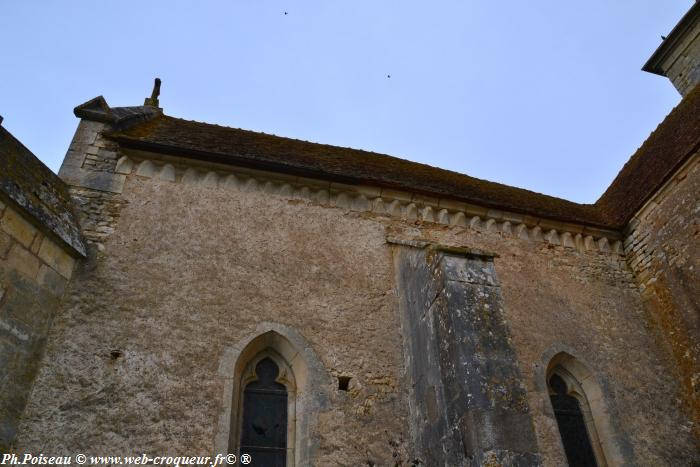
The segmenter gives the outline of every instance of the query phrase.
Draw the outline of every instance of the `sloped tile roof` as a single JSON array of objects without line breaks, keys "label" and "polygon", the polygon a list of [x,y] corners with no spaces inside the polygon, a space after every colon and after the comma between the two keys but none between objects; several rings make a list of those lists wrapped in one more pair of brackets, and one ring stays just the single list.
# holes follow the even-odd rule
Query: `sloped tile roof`
[{"label": "sloped tile roof", "polygon": [[145,116],[143,108],[124,108],[108,109],[112,116],[123,113],[132,117],[135,112],[139,116],[132,122],[106,135],[124,146],[220,163],[226,163],[353,184],[366,184],[411,191],[529,215],[611,229],[621,229],[640,207],[668,178],[675,170],[697,150],[700,142],[700,87],[687,96],[666,118],[632,157],[596,204],[581,204],[534,192],[472,177],[462,174],[378,153],[309,142],[245,130],[179,119],[150,111]]},{"label": "sloped tile roof", "polygon": [[123,145],[201,159],[333,180],[353,184],[367,184],[412,191],[435,196],[446,197],[494,208],[505,209],[525,214],[540,215],[572,222],[582,222],[603,226],[604,222],[598,218],[592,206],[577,204],[561,199],[472,177],[462,174],[373,152],[314,143],[239,129],[183,120],[167,116],[159,116],[149,121],[110,135]]},{"label": "sloped tile roof", "polygon": [[648,138],[623,167],[615,179],[595,205],[610,226],[623,227],[642,206],[673,174],[691,156],[700,150],[700,86],[697,87],[685,97]]}]

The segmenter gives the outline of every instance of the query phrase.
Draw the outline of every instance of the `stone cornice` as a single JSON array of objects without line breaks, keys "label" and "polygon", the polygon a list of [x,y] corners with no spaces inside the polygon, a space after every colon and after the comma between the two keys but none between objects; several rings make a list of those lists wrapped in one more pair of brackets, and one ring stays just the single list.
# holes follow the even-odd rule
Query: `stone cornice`
[{"label": "stone cornice", "polygon": [[467,228],[475,231],[499,233],[505,236],[566,247],[582,251],[596,251],[618,255],[623,253],[620,232],[576,224],[567,223],[488,208],[444,198],[436,198],[408,192],[370,186],[350,185],[276,173],[235,167],[223,164],[201,163],[184,158],[166,156],[135,150],[122,150],[122,156],[118,161],[115,172],[119,174],[148,178],[167,182],[197,185],[214,189],[226,189],[244,192],[258,192],[289,199],[303,199],[319,205],[413,221],[418,221]]}]

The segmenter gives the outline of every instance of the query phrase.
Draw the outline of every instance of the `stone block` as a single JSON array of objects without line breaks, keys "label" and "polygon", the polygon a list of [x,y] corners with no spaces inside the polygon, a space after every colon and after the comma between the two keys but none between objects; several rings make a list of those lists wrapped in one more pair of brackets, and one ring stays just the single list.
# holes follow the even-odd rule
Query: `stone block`
[{"label": "stone block", "polygon": [[486,232],[488,232],[492,233],[497,232],[498,228],[496,220],[492,218],[490,218],[485,222],[484,227]]},{"label": "stone block", "polygon": [[480,231],[483,229],[481,219],[479,216],[473,216],[469,223],[469,227],[474,230]]},{"label": "stone block", "polygon": [[530,233],[530,238],[535,241],[544,241],[544,238],[542,233],[542,229],[538,226],[534,227],[533,227]]},{"label": "stone block", "polygon": [[414,203],[410,203],[405,207],[404,212],[404,217],[409,220],[417,220],[418,218],[418,213],[416,205]]},{"label": "stone block", "polygon": [[54,296],[62,296],[65,290],[66,279],[49,267],[45,265],[41,265],[38,275],[37,280],[39,284],[49,290]]},{"label": "stone block", "polygon": [[31,335],[31,329],[25,324],[21,322],[11,319],[3,318],[5,319],[0,319],[0,335],[4,334],[9,337],[16,339],[17,341],[24,342],[28,341]]},{"label": "stone block", "polygon": [[356,192],[363,195],[368,198],[374,198],[379,197],[381,193],[381,189],[377,187],[368,186],[364,185],[356,186]]},{"label": "stone block", "polygon": [[5,258],[13,242],[12,237],[8,234],[4,232],[0,231],[0,258]]},{"label": "stone block", "polygon": [[401,215],[401,205],[400,201],[396,200],[394,200],[389,203],[387,210],[388,214],[392,215],[393,216],[400,217]]},{"label": "stone block", "polygon": [[[331,189],[331,183],[323,180],[310,178],[287,175],[277,173],[273,175],[269,172],[255,171],[259,179],[266,179],[272,177],[278,183],[292,183],[307,186],[310,188],[321,189]],[[365,193],[362,191],[358,191],[358,193]]]},{"label": "stone block", "polygon": [[97,155],[106,160],[116,160],[118,155],[115,151],[108,150],[104,149],[99,149]]},{"label": "stone block", "polygon": [[218,176],[215,172],[211,171],[206,174],[202,180],[202,185],[208,187],[212,188],[216,188],[217,187],[219,182],[218,181],[219,177]]},{"label": "stone block", "polygon": [[399,191],[390,189],[382,189],[381,194],[382,198],[391,200],[395,200],[404,201],[408,202],[412,200],[413,196],[410,192]]},{"label": "stone block", "polygon": [[188,168],[183,175],[182,179],[182,183],[186,183],[195,184],[199,182],[200,176],[199,172],[196,169],[192,168]]},{"label": "stone block", "polygon": [[82,143],[91,144],[95,142],[98,133],[103,129],[104,125],[103,123],[90,121],[86,120],[81,120],[73,140],[73,143]]},{"label": "stone block", "polygon": [[437,222],[443,224],[448,226],[450,218],[449,213],[447,209],[442,209],[438,211]]},{"label": "stone block", "polygon": [[501,232],[505,235],[509,236],[512,235],[512,225],[510,221],[505,221],[501,226]]},{"label": "stone block", "polygon": [[68,280],[71,277],[75,260],[59,246],[49,239],[45,237],[39,250],[38,256],[48,265]]},{"label": "stone block", "polygon": [[[330,184],[330,189],[337,191],[342,191],[350,193],[363,195],[368,198],[375,198],[381,195],[382,190],[377,187],[368,186],[364,185],[353,185],[334,182]],[[313,184],[318,185],[318,180]],[[297,179],[297,183],[301,182]]]},{"label": "stone block", "polygon": [[[165,164],[161,169],[156,176],[157,179],[171,182],[175,182],[176,177],[175,173],[175,169],[173,165],[169,164]],[[236,178],[232,174],[230,177]]]},{"label": "stone block", "polygon": [[352,203],[351,210],[362,212],[369,211],[371,207],[369,200],[363,195],[359,195],[354,198]]},{"label": "stone block", "polygon": [[155,175],[156,168],[154,164],[149,160],[145,160],[140,163],[136,171],[136,175],[150,178]]},{"label": "stone block", "polygon": [[464,213],[462,212],[458,212],[451,216],[450,221],[450,225],[455,226],[466,227],[468,224],[467,219]]},{"label": "stone block", "polygon": [[519,214],[507,212],[503,212],[502,215],[502,220],[510,222],[512,224],[519,224],[523,222],[523,216]]},{"label": "stone block", "polygon": [[315,193],[314,200],[319,203],[325,205],[329,204],[330,200],[330,195],[328,191],[326,190],[319,190],[319,191]]},{"label": "stone block", "polygon": [[0,223],[0,228],[7,233],[16,239],[19,243],[28,248],[31,244],[38,230],[30,223],[21,216],[18,212],[13,209],[7,209]]},{"label": "stone block", "polygon": [[487,217],[488,209],[475,205],[471,204],[467,204],[465,209],[464,211],[466,216],[476,216],[480,217],[485,218]]},{"label": "stone block", "polygon": [[19,243],[14,243],[7,256],[6,264],[9,269],[13,269],[33,279],[37,276],[41,263],[30,251],[24,248]]},{"label": "stone block", "polygon": [[[42,299],[40,304],[32,294],[28,294],[25,290],[17,289],[8,296],[8,299],[4,306],[6,310],[6,316],[8,320],[15,324],[15,328],[23,329],[26,334],[30,336],[42,336],[46,334],[49,328],[51,315],[54,308]],[[35,285],[30,292],[36,295],[45,295],[44,291],[39,291]]]},{"label": "stone block", "polygon": [[596,238],[606,237],[610,240],[617,240],[622,238],[622,235],[618,232],[610,230],[602,229],[586,226],[581,233],[585,236],[592,236]]},{"label": "stone block", "polygon": [[371,204],[372,204],[372,206],[371,211],[378,214],[385,214],[386,212],[386,207],[384,201],[381,197],[378,197],[373,200]]},{"label": "stone block", "polygon": [[503,218],[503,212],[499,210],[491,209],[489,209],[486,214],[486,217],[491,219],[500,220]]},{"label": "stone block", "polygon": [[449,199],[441,198],[438,205],[440,208],[444,208],[449,210],[460,211],[465,211],[467,207],[466,203],[453,200]]},{"label": "stone block", "polygon": [[130,174],[133,169],[133,162],[128,157],[124,156],[118,160],[115,170],[116,173],[121,174]]},{"label": "stone block", "polygon": [[30,250],[33,254],[37,254],[42,242],[44,237],[41,233],[37,233],[32,243]]},{"label": "stone block", "polygon": [[343,192],[336,194],[334,203],[336,207],[343,208],[349,208],[351,204],[351,200],[347,194]]},{"label": "stone block", "polygon": [[66,183],[76,186],[96,190],[117,193],[122,193],[126,178],[126,175],[100,171],[92,171],[84,170],[79,167],[74,167],[65,163],[60,170],[59,175]]},{"label": "stone block", "polygon": [[421,217],[424,221],[429,222],[435,222],[435,218],[433,209],[429,206],[425,206],[421,211]]},{"label": "stone block", "polygon": [[439,198],[426,196],[422,195],[414,195],[412,201],[419,205],[425,206],[438,207],[439,203]]},{"label": "stone block", "polygon": [[552,229],[544,235],[544,239],[550,244],[555,245],[559,245],[561,244],[559,236],[556,230]]}]

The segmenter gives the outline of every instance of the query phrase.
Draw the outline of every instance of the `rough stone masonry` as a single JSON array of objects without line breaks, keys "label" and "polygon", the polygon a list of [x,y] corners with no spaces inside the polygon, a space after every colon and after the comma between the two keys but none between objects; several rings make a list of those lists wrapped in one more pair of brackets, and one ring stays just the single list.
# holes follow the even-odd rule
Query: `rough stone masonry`
[{"label": "rough stone masonry", "polygon": [[[74,109],[81,120],[57,178],[2,127],[0,133],[0,446],[4,452],[55,455],[205,455],[240,452],[246,386],[258,380],[257,365],[266,358],[275,364],[275,386],[286,395],[284,444],[278,458],[287,466],[560,466],[572,461],[571,446],[587,442],[598,466],[692,466],[700,459],[699,341],[699,216],[700,89],[696,86],[652,133],[594,205],[579,204],[387,156],[178,119],[164,114],[155,91],[142,107],[110,107],[101,95]],[[550,398],[552,374],[563,381],[585,435],[574,439],[562,426]]]}]

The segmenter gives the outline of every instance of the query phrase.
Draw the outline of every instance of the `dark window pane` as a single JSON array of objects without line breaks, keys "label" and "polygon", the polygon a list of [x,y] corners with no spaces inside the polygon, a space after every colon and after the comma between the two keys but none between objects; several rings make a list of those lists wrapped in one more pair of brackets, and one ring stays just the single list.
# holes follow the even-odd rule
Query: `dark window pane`
[{"label": "dark window pane", "polygon": [[244,392],[242,430],[241,435],[241,454],[246,453],[251,454],[253,461],[252,466],[281,467],[286,466],[287,402],[287,391],[285,386],[275,381],[280,371],[277,366],[271,359],[267,358],[260,361],[256,367],[257,380],[252,382],[247,385]]},{"label": "dark window pane", "polygon": [[550,396],[555,415],[562,440],[567,458],[570,467],[597,467],[597,465],[578,400],[567,394],[567,387],[565,381],[559,376],[555,374],[550,379],[549,383],[550,387],[555,394]]}]

